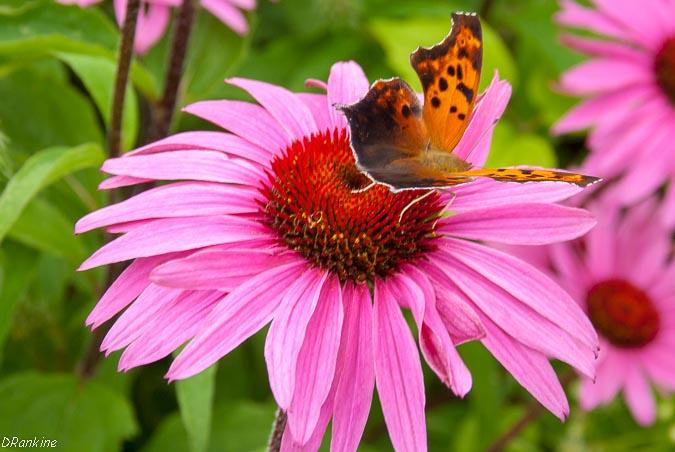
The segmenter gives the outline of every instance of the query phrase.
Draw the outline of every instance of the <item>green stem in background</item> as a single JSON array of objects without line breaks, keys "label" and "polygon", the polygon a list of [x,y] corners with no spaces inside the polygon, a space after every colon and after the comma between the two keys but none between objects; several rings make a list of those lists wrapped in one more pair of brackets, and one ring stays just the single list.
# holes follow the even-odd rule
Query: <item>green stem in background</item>
[{"label": "green stem in background", "polygon": [[177,99],[190,37],[193,26],[196,7],[196,0],[184,0],[178,11],[172,39],[172,43],[166,76],[163,95],[156,108],[154,122],[149,141],[153,141],[166,137],[169,133],[174,111],[175,111]]},{"label": "green stem in background", "polygon": [[[122,27],[117,69],[114,88],[110,125],[108,131],[108,158],[120,157],[121,153],[122,119],[126,90],[133,53],[133,48],[141,0],[128,0],[127,7],[123,27]],[[84,379],[92,376],[100,360],[101,354],[99,350],[102,341],[112,322],[108,321],[105,325],[100,325],[93,334],[92,339],[84,357],[77,367],[78,374]],[[105,288],[109,287],[121,270],[118,265],[110,265],[107,271]],[[112,191],[109,196],[109,205],[119,201],[119,195],[116,191]]]},{"label": "green stem in background", "polygon": [[135,38],[136,28],[140,7],[140,0],[128,0],[127,7],[122,32],[118,60],[117,70],[114,89],[110,124],[108,134],[109,158],[114,158],[120,156],[121,152],[122,123],[123,109],[127,84],[133,53],[133,46]]},{"label": "green stem in background", "polygon": [[[540,415],[546,411],[544,407],[536,400],[530,403],[521,417],[505,432],[494,441],[486,450],[486,452],[500,452],[504,450],[508,444],[516,438],[531,423],[537,419]],[[564,387],[573,381],[575,377],[575,373],[571,370],[569,370],[560,377],[560,384]]]},{"label": "green stem in background", "polygon": [[277,411],[275,419],[273,424],[268,443],[268,452],[279,452],[281,449],[282,440],[287,421],[287,416],[285,412],[280,408]]},{"label": "green stem in background", "polygon": [[483,0],[480,5],[479,8],[478,12],[481,18],[487,20],[492,7],[494,4],[494,0]]}]

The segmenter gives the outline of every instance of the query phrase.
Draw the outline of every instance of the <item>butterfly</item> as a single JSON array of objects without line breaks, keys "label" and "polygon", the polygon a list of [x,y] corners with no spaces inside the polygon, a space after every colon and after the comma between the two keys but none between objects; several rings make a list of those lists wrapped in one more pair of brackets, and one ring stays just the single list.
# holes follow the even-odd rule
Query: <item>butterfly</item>
[{"label": "butterfly", "polygon": [[424,101],[422,106],[417,95],[407,83],[399,78],[376,81],[362,99],[352,105],[336,105],[346,117],[351,131],[351,145],[358,168],[375,182],[387,185],[393,192],[409,189],[426,189],[447,187],[471,181],[475,177],[487,177],[499,181],[519,182],[560,181],[585,186],[598,181],[595,177],[553,170],[508,168],[472,168],[472,165],[452,152],[467,128],[476,102],[482,64],[483,43],[480,20],[475,13],[452,13],[452,29],[445,39],[431,48],[418,48],[411,56],[410,61],[423,86]]}]

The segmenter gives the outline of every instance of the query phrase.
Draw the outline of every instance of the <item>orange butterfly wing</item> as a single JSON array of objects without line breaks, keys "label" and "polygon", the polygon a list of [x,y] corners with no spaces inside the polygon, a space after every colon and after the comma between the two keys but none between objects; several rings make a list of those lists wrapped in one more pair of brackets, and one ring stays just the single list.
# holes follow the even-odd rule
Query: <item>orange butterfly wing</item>
[{"label": "orange butterfly wing", "polygon": [[445,39],[431,48],[418,48],[411,56],[410,60],[422,83],[424,94],[424,121],[428,129],[432,148],[451,152],[460,140],[467,126],[477,98],[482,62],[483,43],[480,21],[476,15],[452,13],[453,22],[451,31]]}]

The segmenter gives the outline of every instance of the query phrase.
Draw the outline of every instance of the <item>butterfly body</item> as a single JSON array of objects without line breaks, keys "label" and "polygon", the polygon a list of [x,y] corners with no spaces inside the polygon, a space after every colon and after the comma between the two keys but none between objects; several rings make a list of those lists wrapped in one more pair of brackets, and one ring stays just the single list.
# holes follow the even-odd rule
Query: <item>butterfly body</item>
[{"label": "butterfly body", "polygon": [[556,171],[510,168],[488,169],[476,168],[453,152],[467,128],[477,100],[482,62],[482,36],[480,22],[475,14],[454,13],[452,30],[445,39],[432,48],[418,48],[411,56],[411,64],[420,78],[424,93],[423,103],[409,85],[399,78],[375,81],[365,96],[355,104],[336,106],[346,115],[351,131],[351,142],[357,166],[374,181],[387,185],[393,191],[412,189],[447,187],[471,181],[475,177],[489,177],[496,180],[514,182],[545,181],[562,181],[584,186],[597,180],[591,177]]}]

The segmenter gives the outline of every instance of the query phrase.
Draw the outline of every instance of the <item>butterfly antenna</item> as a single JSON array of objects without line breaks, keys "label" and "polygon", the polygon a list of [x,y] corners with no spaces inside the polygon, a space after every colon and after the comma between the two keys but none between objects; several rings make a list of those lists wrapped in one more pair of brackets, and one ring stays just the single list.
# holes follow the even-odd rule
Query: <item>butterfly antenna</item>
[{"label": "butterfly antenna", "polygon": [[363,188],[357,189],[352,190],[351,193],[354,194],[362,193],[367,191],[374,187],[377,183],[376,181],[372,181],[369,185]]},{"label": "butterfly antenna", "polygon": [[402,219],[404,215],[407,211],[409,209],[415,204],[421,201],[430,195],[435,191],[433,190],[428,190],[425,194],[414,199],[404,207],[399,216],[398,222],[401,223]]}]

